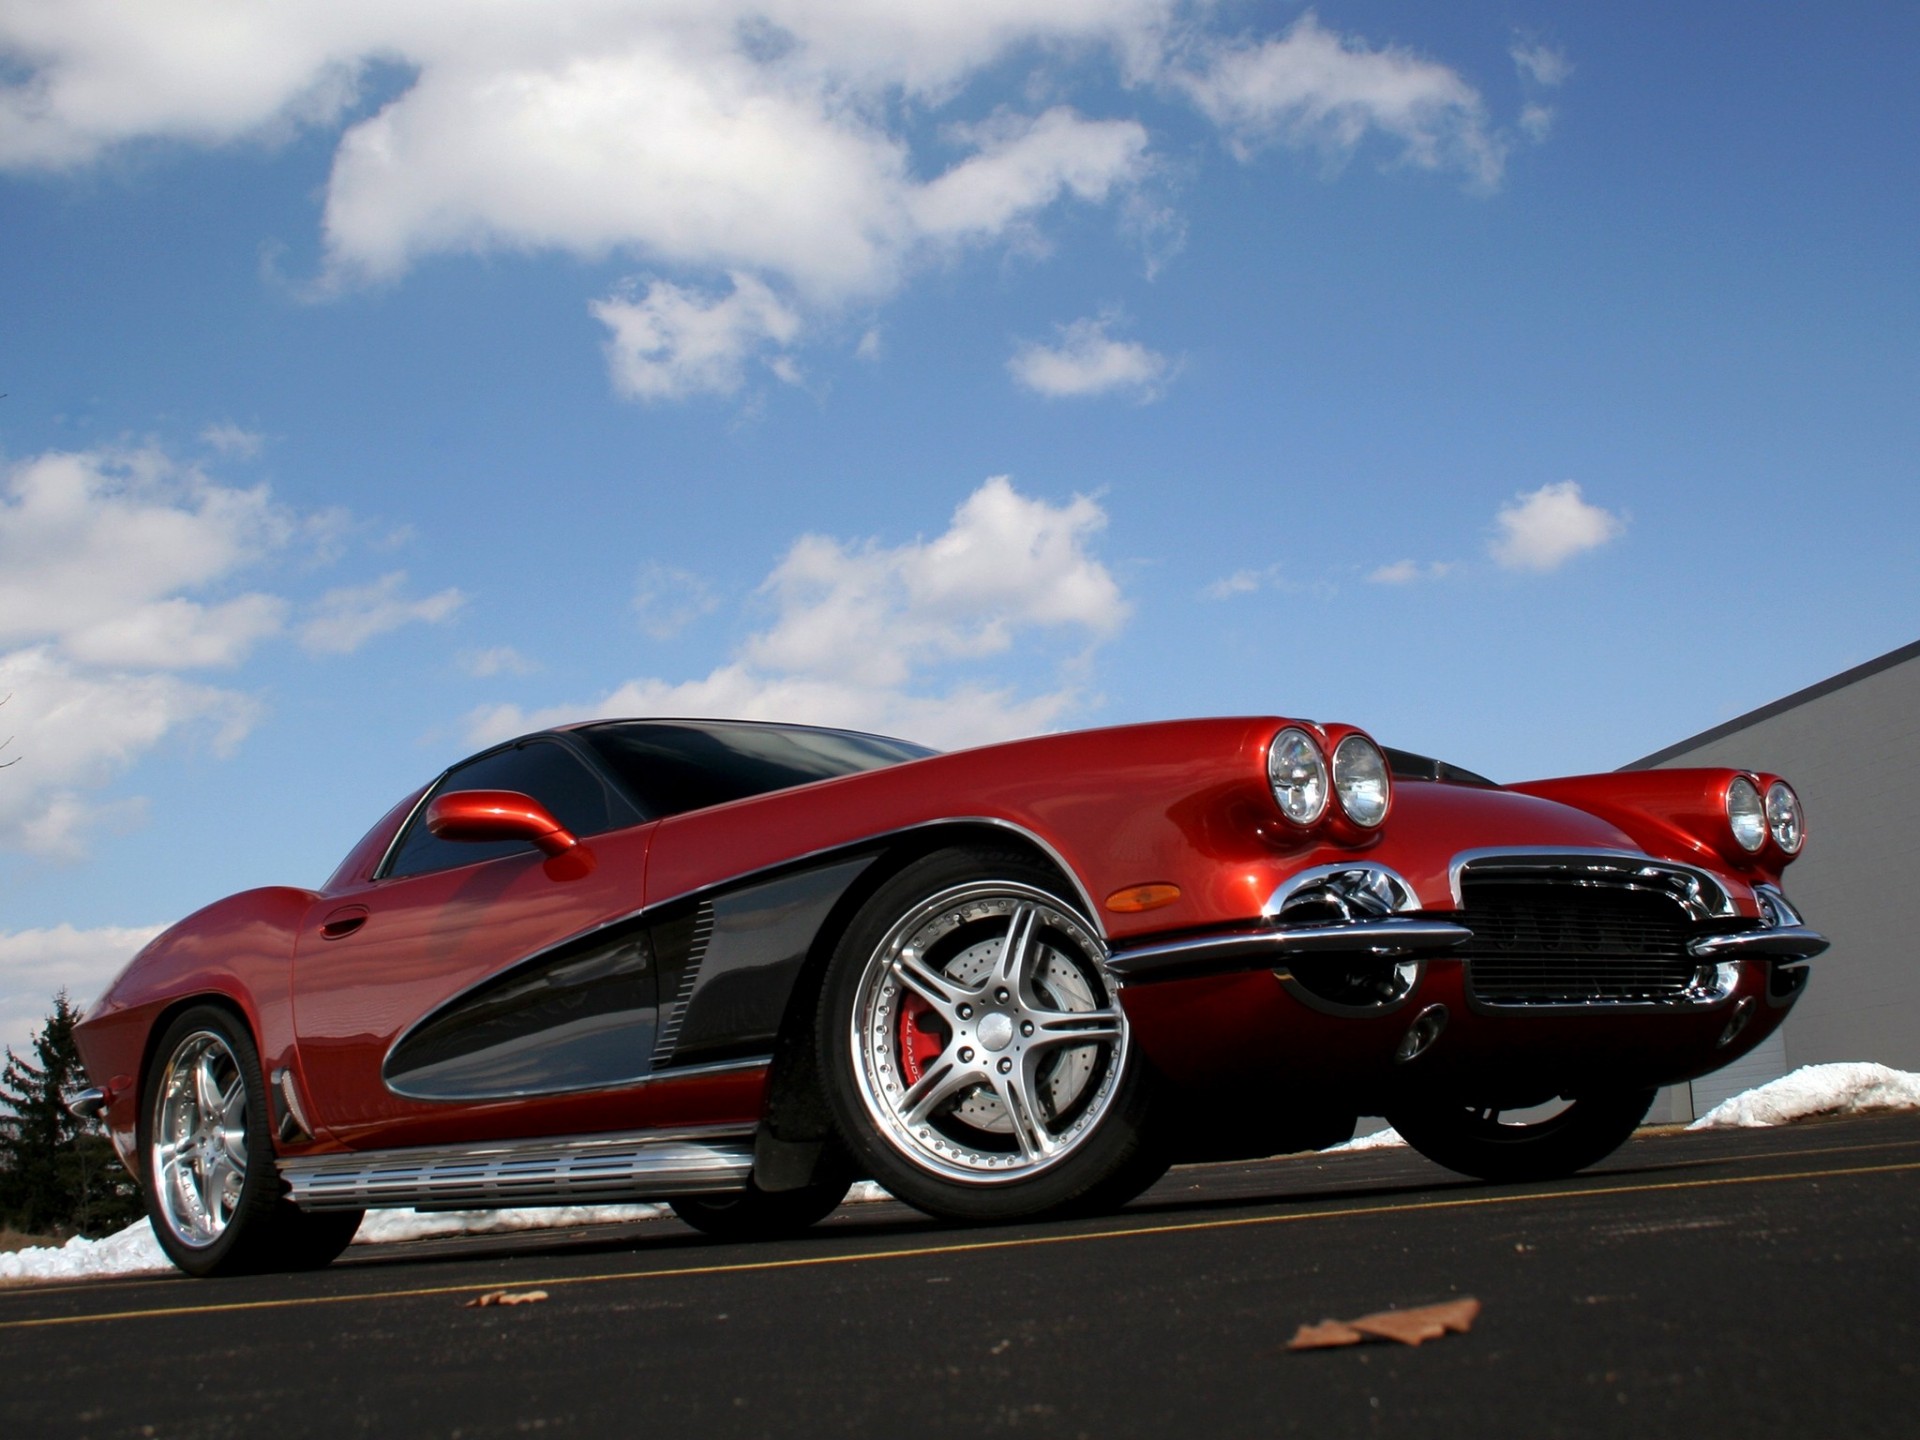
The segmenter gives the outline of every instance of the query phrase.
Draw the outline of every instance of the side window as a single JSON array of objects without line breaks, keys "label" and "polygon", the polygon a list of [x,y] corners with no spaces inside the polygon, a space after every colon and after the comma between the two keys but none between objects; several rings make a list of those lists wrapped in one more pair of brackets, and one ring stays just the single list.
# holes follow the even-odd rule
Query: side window
[{"label": "side window", "polygon": [[[542,802],[561,824],[581,838],[637,822],[641,817],[596,774],[560,744],[537,739],[481,756],[451,771],[433,793],[492,789],[518,791]],[[524,841],[464,842],[440,840],[426,828],[424,804],[416,813],[385,874],[390,877],[415,875],[533,851],[533,846]]]}]

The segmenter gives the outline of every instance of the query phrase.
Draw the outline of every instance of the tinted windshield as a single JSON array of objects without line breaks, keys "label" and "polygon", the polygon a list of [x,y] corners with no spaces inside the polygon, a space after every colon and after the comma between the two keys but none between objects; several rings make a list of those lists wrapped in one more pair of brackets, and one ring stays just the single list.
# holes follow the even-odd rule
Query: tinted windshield
[{"label": "tinted windshield", "polygon": [[1388,747],[1383,747],[1392,774],[1395,778],[1434,781],[1497,788],[1497,783],[1474,772],[1428,757]]},{"label": "tinted windshield", "polygon": [[927,748],[901,741],[844,731],[725,722],[620,721],[594,725],[572,732],[597,752],[655,818],[680,813],[829,778],[880,768],[937,753]]}]

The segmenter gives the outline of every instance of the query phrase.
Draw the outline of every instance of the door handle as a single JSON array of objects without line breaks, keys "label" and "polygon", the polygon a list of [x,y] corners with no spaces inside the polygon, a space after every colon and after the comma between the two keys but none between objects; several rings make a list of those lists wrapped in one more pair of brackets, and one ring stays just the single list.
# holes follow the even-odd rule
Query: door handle
[{"label": "door handle", "polygon": [[341,939],[354,933],[362,927],[370,917],[370,912],[365,906],[353,905],[337,909],[329,914],[320,927],[321,938],[328,941]]}]

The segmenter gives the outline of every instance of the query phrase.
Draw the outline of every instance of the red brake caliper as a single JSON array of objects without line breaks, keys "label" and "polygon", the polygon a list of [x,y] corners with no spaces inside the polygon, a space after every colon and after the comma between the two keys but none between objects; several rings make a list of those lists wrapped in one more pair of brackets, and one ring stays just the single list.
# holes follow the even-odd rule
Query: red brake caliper
[{"label": "red brake caliper", "polygon": [[898,1020],[898,1048],[902,1072],[909,1085],[917,1083],[931,1063],[938,1058],[946,1044],[945,1028],[931,1005],[917,995],[907,995],[901,1007]]}]

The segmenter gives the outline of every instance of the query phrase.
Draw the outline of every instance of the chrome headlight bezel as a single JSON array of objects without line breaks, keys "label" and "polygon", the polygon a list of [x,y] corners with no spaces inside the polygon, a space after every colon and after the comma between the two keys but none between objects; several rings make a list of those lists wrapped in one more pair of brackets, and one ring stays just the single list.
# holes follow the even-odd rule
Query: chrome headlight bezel
[{"label": "chrome headlight bezel", "polygon": [[1383,752],[1369,737],[1356,731],[1344,737],[1335,748],[1332,761],[1332,784],[1343,814],[1354,824],[1368,830],[1376,829],[1384,820],[1390,807],[1392,790],[1390,768]]},{"label": "chrome headlight bezel", "polygon": [[1735,842],[1747,854],[1757,853],[1767,841],[1768,829],[1762,797],[1755,781],[1746,775],[1737,775],[1728,784],[1725,797],[1726,816]]},{"label": "chrome headlight bezel", "polygon": [[1330,796],[1329,769],[1319,743],[1307,730],[1297,726],[1286,726],[1276,733],[1268,746],[1267,769],[1271,792],[1283,816],[1292,823],[1304,828],[1318,823],[1325,815]]},{"label": "chrome headlight bezel", "polygon": [[1804,812],[1796,792],[1783,780],[1775,780],[1769,786],[1764,797],[1764,812],[1767,830],[1775,845],[1787,855],[1797,855],[1805,842],[1805,825]]}]

